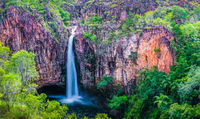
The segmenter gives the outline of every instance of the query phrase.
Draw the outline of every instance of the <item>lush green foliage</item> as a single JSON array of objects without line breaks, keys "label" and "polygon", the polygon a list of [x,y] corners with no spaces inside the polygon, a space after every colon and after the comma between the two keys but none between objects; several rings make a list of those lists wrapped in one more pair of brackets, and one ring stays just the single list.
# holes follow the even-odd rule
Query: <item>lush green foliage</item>
[{"label": "lush green foliage", "polygon": [[114,79],[112,77],[108,76],[105,76],[105,74],[102,78],[102,80],[97,84],[97,88],[105,87],[106,86],[111,83]]},{"label": "lush green foliage", "polygon": [[66,117],[66,115],[67,107],[63,105],[62,107],[58,102],[54,101],[49,101],[45,98],[48,97],[44,94],[42,94],[38,95],[36,89],[36,85],[34,82],[37,78],[37,73],[35,65],[35,56],[33,53],[29,52],[23,50],[15,53],[10,56],[10,53],[9,48],[1,46],[0,44],[0,61],[1,59],[0,71],[0,118],[11,119],[21,118],[32,119],[57,119],[61,118]]},{"label": "lush green foliage", "polygon": [[179,88],[178,87],[178,92],[180,96],[181,100],[181,102],[186,102],[192,104],[198,104],[196,103],[200,102],[200,94],[199,96],[200,92],[200,67],[196,67],[192,69],[191,70],[188,74],[186,80],[179,84],[178,86]]},{"label": "lush green foliage", "polygon": [[0,41],[0,48],[1,46],[0,51],[0,66],[2,66],[5,61],[9,58],[10,50],[10,49],[6,47],[2,47],[2,43]]},{"label": "lush green foliage", "polygon": [[[188,119],[193,118],[199,118],[199,113],[200,112],[195,110],[199,108],[199,84],[200,86],[199,78],[197,78],[199,73],[199,69],[195,70],[194,79],[193,78],[192,76],[188,81],[179,84],[176,80],[170,80],[170,75],[168,76],[163,73],[158,71],[156,69],[148,71],[145,71],[142,75],[144,79],[140,84],[140,85],[136,94],[132,96],[132,98],[129,103],[130,105],[126,114],[125,118],[129,119],[148,118],[146,117],[155,118],[167,118],[169,117],[173,119],[178,118],[184,118]],[[182,104],[178,104],[177,101],[181,103],[184,103]],[[177,94],[179,96],[173,96]],[[195,80],[196,81],[192,81],[192,79]],[[179,89],[178,89],[175,87],[179,87]],[[175,91],[174,88],[176,89]]]},{"label": "lush green foliage", "polygon": [[160,52],[160,48],[156,48],[155,47],[154,52]]},{"label": "lush green foliage", "polygon": [[96,115],[95,118],[96,119],[110,119],[112,118],[108,117],[108,115],[103,113],[100,113]]},{"label": "lush green foliage", "polygon": [[96,27],[103,22],[103,18],[97,15],[98,14],[92,15],[93,14],[89,15],[89,17],[87,21],[85,21],[85,25],[86,24],[90,26]]},{"label": "lush green foliage", "polygon": [[87,32],[84,32],[84,37],[92,42],[97,42],[97,39],[95,34],[91,34]]},{"label": "lush green foliage", "polygon": [[120,109],[118,108],[122,107],[122,105],[126,103],[128,99],[128,97],[126,96],[113,96],[111,100],[109,100],[109,102],[108,107],[112,109]]},{"label": "lush green foliage", "polygon": [[172,12],[174,17],[173,18],[177,20],[186,19],[188,17],[189,13],[189,11],[185,8],[183,8],[179,6],[173,6],[172,8]]}]

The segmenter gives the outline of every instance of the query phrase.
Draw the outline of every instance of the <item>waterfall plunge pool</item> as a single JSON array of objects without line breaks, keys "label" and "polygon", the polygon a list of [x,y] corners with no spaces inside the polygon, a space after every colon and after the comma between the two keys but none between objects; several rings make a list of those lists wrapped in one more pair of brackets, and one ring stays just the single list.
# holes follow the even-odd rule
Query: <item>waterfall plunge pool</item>
[{"label": "waterfall plunge pool", "polygon": [[106,113],[103,108],[102,108],[98,102],[98,101],[97,97],[94,97],[83,94],[79,94],[83,96],[68,98],[66,96],[62,95],[48,95],[48,98],[51,100],[56,100],[60,102],[62,104],[66,104],[69,108],[68,112],[66,113],[72,114],[70,113],[75,113],[79,119],[80,118],[81,118],[85,116],[89,117],[89,119],[93,119],[97,113]]},{"label": "waterfall plunge pool", "polygon": [[[85,96],[79,96],[81,95],[77,96],[73,96],[69,98],[65,96],[59,95],[49,95],[47,96],[51,99],[54,99],[58,101],[62,104],[66,104],[71,106],[78,105],[82,105],[89,106],[98,107],[97,104],[96,104],[93,102],[91,97]],[[94,98],[93,99],[94,101]]]}]

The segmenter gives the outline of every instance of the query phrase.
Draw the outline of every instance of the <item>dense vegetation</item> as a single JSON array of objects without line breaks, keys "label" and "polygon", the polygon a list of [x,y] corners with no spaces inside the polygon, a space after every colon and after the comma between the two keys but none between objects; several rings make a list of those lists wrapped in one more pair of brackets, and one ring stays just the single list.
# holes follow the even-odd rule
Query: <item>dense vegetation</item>
[{"label": "dense vegetation", "polygon": [[44,94],[39,95],[36,90],[36,86],[38,86],[33,82],[37,79],[38,75],[36,70],[34,58],[35,58],[35,54],[23,50],[12,54],[11,53],[8,47],[3,47],[1,43],[0,45],[0,99],[0,116],[1,118],[10,119],[22,118],[39,119],[46,118],[46,119],[50,118],[54,119],[59,118],[66,116],[66,112],[68,108],[65,106],[60,106],[59,102],[54,101],[50,101],[46,99],[48,97]]}]

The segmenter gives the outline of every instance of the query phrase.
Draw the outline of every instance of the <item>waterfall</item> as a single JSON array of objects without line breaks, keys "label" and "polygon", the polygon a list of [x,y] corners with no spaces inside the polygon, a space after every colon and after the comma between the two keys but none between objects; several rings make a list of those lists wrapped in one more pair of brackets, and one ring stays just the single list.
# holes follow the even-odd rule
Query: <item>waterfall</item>
[{"label": "waterfall", "polygon": [[77,78],[77,73],[75,63],[75,59],[73,47],[73,43],[75,35],[75,32],[77,28],[77,26],[76,26],[72,28],[71,36],[69,37],[68,46],[67,56],[66,67],[67,72],[66,75],[67,75],[66,80],[66,97],[59,97],[61,98],[60,102],[66,104],[71,105],[76,104],[89,105],[93,105],[93,104],[88,98],[80,96],[79,94]]},{"label": "waterfall", "polygon": [[73,48],[73,44],[76,28],[77,30],[77,26],[75,26],[72,30],[72,32],[68,42],[67,60],[67,64],[66,62],[67,66],[66,65],[67,69],[67,73],[66,76],[67,74],[66,83],[66,94],[67,98],[78,97],[79,95],[78,87],[77,78],[77,74],[75,64],[75,58]]}]

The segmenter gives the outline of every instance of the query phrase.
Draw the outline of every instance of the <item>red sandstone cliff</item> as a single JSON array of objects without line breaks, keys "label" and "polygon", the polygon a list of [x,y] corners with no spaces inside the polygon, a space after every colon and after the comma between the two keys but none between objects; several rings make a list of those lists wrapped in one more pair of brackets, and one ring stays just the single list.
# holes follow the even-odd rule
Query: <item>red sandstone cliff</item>
[{"label": "red sandstone cliff", "polygon": [[55,42],[52,38],[48,32],[46,32],[41,23],[38,23],[36,17],[33,16],[28,13],[22,11],[16,10],[17,9],[11,7],[11,8],[6,11],[6,16],[2,21],[2,23],[0,23],[0,41],[5,45],[11,48],[12,51],[15,52],[20,50],[23,49],[34,52],[36,55],[37,70],[38,70],[40,79],[38,82],[39,85],[45,85],[49,84],[54,83],[54,84],[59,82],[61,78],[62,68],[64,64],[64,56],[66,55],[60,53],[61,51],[61,45]]},{"label": "red sandstone cliff", "polygon": [[[161,71],[168,73],[170,70],[170,66],[174,64],[174,58],[172,50],[170,48],[170,41],[173,37],[169,31],[162,27],[155,27],[148,30],[144,30],[141,37],[137,34],[131,34],[130,36],[114,39],[117,40],[110,44],[92,44],[84,39],[80,31],[79,35],[77,35],[76,52],[80,66],[80,72],[82,80],[81,81],[84,87],[92,87],[96,85],[99,81],[103,75],[112,76],[116,80],[115,82],[125,87],[127,92],[130,88],[131,90],[131,86],[137,83],[137,77],[142,69],[147,68],[151,68],[155,66]],[[135,59],[130,58],[131,52],[137,52],[137,58]],[[159,51],[154,51],[155,49],[159,49]]]}]

